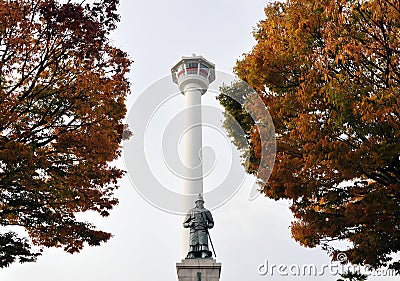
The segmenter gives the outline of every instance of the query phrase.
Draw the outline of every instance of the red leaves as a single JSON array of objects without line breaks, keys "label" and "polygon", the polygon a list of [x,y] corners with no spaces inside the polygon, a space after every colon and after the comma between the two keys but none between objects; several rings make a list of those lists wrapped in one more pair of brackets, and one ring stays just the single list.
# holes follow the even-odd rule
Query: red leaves
[{"label": "red leaves", "polygon": [[101,231],[95,231],[93,226],[87,223],[73,223],[66,221],[62,225],[51,227],[35,229],[30,231],[30,235],[34,237],[33,240],[34,244],[38,245],[42,245],[48,247],[59,247],[63,246],[65,251],[71,253],[76,253],[83,249],[85,241],[90,246],[98,246],[102,243],[108,241],[112,236],[112,234]]}]

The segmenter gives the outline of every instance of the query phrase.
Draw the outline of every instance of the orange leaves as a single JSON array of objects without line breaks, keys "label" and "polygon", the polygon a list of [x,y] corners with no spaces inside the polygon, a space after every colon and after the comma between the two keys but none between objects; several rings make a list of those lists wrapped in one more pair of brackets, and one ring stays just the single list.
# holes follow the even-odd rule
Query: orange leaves
[{"label": "orange leaves", "polygon": [[[293,237],[303,245],[310,246],[322,245],[331,240],[349,240],[354,245],[347,251],[350,262],[368,264],[378,267],[392,261],[389,254],[400,251],[399,216],[400,188],[400,51],[400,1],[387,0],[352,1],[344,0],[307,1],[303,0],[291,0],[286,2],[271,3],[265,9],[265,19],[260,22],[254,34],[258,44],[236,64],[235,72],[259,93],[266,104],[274,122],[277,138],[277,152],[275,166],[267,184],[263,178],[263,167],[255,171],[262,149],[257,141],[257,134],[252,131],[246,131],[253,144],[253,157],[248,172],[255,174],[263,182],[262,192],[272,199],[289,198],[293,200],[292,212],[297,219],[292,228]],[[228,111],[231,104],[223,104]],[[391,266],[396,267],[396,260]]]},{"label": "orange leaves", "polygon": [[17,224],[27,229],[33,242],[48,247],[61,246],[71,253],[79,251],[86,244],[97,245],[108,240],[111,234],[95,230],[94,226],[76,221],[74,213],[92,210],[105,217],[118,202],[112,193],[118,186],[118,180],[124,173],[109,163],[120,156],[120,143],[122,136],[122,121],[126,113],[125,98],[129,92],[129,83],[126,76],[131,62],[126,53],[111,45],[108,36],[118,20],[116,9],[118,0],[102,1],[84,5],[70,2],[63,4],[58,1],[7,1],[0,4],[0,108],[0,213],[1,225]]},{"label": "orange leaves", "polygon": [[300,221],[294,221],[296,222],[292,222],[291,231],[292,229],[292,237],[302,245],[306,247],[315,247],[319,242],[319,238],[316,234],[313,228],[310,229],[310,227]]}]

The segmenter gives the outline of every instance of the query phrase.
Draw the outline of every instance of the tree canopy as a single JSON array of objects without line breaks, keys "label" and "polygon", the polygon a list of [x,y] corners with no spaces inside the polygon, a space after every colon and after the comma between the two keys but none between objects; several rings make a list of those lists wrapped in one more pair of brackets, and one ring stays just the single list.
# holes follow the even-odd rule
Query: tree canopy
[{"label": "tree canopy", "polygon": [[[292,200],[291,209],[295,217],[291,229],[294,239],[304,246],[311,247],[321,246],[328,251],[334,259],[339,251],[345,253],[349,262],[356,264],[367,264],[375,268],[388,265],[400,272],[400,261],[391,255],[400,251],[400,4],[398,0],[325,0],[321,1],[290,0],[269,4],[265,9],[265,19],[260,21],[253,34],[258,44],[237,62],[235,70],[239,77],[255,89],[266,105],[274,122],[277,142],[276,162],[268,182],[264,171],[271,168],[258,165],[260,161],[257,151],[264,149],[257,140],[259,136],[251,130],[245,130],[250,144],[254,151],[248,171],[258,177],[263,194],[269,198]],[[250,128],[257,125],[256,121],[243,118],[243,112],[234,108],[235,104],[223,100],[222,104],[241,122],[248,123],[244,128]],[[333,242],[339,240],[349,241],[347,248],[342,249]]]},{"label": "tree canopy", "polygon": [[109,163],[120,156],[120,144],[124,127],[122,120],[126,114],[125,99],[129,91],[129,83],[126,77],[131,62],[126,53],[110,44],[109,35],[119,20],[117,12],[118,0],[80,1],[26,1],[1,1],[0,6],[0,231],[0,267],[7,266],[15,261],[34,261],[44,247],[62,247],[69,253],[79,252],[85,244],[97,245],[110,239],[111,233],[98,230],[91,223],[77,220],[76,213],[93,211],[107,217],[110,211],[118,202],[113,192],[118,186],[117,181],[124,173]]}]

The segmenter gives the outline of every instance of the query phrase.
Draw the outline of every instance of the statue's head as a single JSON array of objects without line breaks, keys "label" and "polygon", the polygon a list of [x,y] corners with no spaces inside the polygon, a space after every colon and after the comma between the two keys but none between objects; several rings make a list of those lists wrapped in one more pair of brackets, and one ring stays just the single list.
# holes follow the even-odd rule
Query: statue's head
[{"label": "statue's head", "polygon": [[201,208],[205,207],[204,206],[204,202],[203,198],[201,194],[199,194],[198,197],[195,202],[196,207]]}]

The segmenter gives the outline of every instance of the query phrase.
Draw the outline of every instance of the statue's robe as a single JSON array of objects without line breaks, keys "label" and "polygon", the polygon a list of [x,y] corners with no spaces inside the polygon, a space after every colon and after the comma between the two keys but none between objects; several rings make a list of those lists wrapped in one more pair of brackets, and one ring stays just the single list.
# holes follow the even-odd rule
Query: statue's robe
[{"label": "statue's robe", "polygon": [[207,257],[211,257],[211,253],[208,246],[208,234],[207,236],[208,229],[214,227],[214,222],[210,211],[204,208],[197,208],[197,207],[190,210],[186,216],[183,225],[186,229],[190,227],[190,233],[189,250],[187,258],[197,258],[202,257],[202,253],[206,253]]}]

